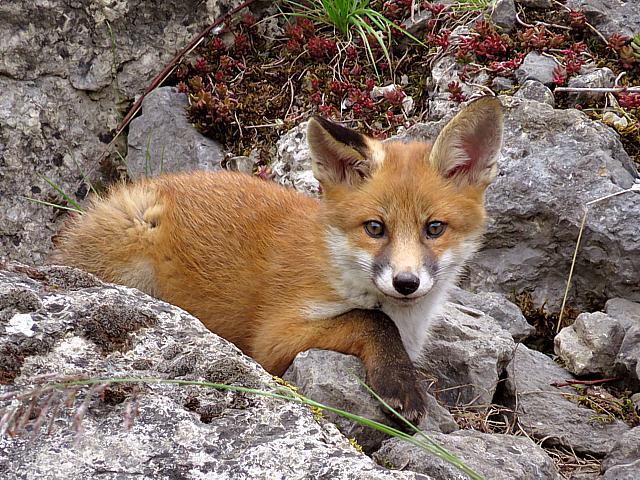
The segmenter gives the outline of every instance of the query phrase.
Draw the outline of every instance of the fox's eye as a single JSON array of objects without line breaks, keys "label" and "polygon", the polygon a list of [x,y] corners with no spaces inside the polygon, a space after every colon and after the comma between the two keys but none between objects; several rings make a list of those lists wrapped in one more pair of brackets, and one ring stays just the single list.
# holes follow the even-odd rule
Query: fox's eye
[{"label": "fox's eye", "polygon": [[380,238],[384,235],[385,231],[384,224],[378,221],[372,220],[373,221],[368,221],[364,223],[364,230],[370,237],[375,238]]},{"label": "fox's eye", "polygon": [[427,237],[433,239],[440,237],[446,230],[447,224],[443,222],[439,221],[432,221],[427,224],[425,229]]}]

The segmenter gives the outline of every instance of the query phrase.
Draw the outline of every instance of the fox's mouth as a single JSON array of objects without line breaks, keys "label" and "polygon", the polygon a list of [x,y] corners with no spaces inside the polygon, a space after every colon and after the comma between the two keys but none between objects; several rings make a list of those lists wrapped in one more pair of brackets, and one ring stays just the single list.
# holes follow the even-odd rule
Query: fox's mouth
[{"label": "fox's mouth", "polygon": [[401,296],[389,295],[383,292],[383,301],[398,305],[407,306],[413,305],[417,303],[425,297],[426,293],[418,296],[413,297]]}]

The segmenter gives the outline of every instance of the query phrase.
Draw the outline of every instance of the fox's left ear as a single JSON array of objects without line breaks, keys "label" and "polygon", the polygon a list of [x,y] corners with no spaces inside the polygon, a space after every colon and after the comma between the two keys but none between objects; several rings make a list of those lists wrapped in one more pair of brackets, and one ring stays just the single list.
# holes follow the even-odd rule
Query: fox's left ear
[{"label": "fox's left ear", "polygon": [[460,185],[474,185],[487,186],[495,179],[497,172],[496,162],[502,145],[503,127],[503,111],[501,103],[497,98],[486,96],[478,99],[469,104],[454,117],[444,128],[437,137],[430,154],[429,161],[444,177],[450,178]]},{"label": "fox's left ear", "polygon": [[350,186],[355,186],[371,175],[378,163],[382,161],[383,152],[381,142],[318,116],[314,116],[309,120],[307,128],[307,139],[312,159],[312,166],[315,177],[322,185],[326,189],[338,184]]}]

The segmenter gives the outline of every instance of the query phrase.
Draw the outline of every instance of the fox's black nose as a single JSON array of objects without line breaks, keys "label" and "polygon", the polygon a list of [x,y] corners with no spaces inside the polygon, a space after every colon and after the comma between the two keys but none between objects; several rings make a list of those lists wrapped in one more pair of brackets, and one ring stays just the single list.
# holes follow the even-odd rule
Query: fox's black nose
[{"label": "fox's black nose", "polygon": [[392,283],[397,292],[403,295],[409,295],[415,292],[418,288],[420,284],[419,278],[411,273],[406,272],[402,272],[394,276]]}]

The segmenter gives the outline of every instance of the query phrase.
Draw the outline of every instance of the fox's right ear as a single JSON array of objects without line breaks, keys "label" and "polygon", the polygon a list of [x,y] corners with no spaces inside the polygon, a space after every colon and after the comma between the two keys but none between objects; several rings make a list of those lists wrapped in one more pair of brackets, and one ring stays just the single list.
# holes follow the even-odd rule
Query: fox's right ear
[{"label": "fox's right ear", "polygon": [[382,162],[383,150],[380,142],[350,129],[337,124],[318,116],[314,116],[309,120],[307,128],[307,139],[310,150],[314,175],[325,189],[331,185],[342,184],[352,186],[359,184],[363,179],[369,177],[378,164]]},{"label": "fox's right ear", "polygon": [[497,172],[496,162],[502,145],[503,129],[503,107],[496,97],[484,96],[470,103],[464,108],[445,126],[436,139],[430,154],[430,162],[445,178],[449,178],[458,185],[478,185],[486,187],[495,179]]}]

